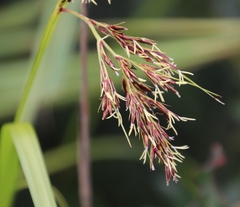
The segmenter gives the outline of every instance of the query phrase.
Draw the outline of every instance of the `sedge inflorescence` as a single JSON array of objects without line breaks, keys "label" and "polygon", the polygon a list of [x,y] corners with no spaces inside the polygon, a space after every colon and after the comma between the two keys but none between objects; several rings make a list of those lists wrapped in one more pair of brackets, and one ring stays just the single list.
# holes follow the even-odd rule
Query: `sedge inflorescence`
[{"label": "sedge inflorescence", "polygon": [[[142,37],[135,37],[125,34],[127,29],[120,24],[114,25],[96,21],[71,10],[63,9],[62,11],[68,12],[81,18],[90,28],[97,41],[97,47],[100,70],[101,103],[99,109],[102,110],[102,119],[117,118],[119,127],[120,125],[131,147],[131,143],[129,137],[132,134],[141,138],[143,142],[144,149],[140,158],[145,163],[149,158],[150,169],[155,171],[155,161],[157,160],[165,166],[166,181],[168,185],[171,179],[178,182],[177,162],[182,162],[184,156],[178,151],[189,147],[187,146],[173,146],[172,143],[174,137],[169,135],[170,130],[177,136],[177,131],[174,126],[175,121],[186,121],[195,119],[180,116],[170,110],[165,103],[164,97],[164,93],[171,91],[180,98],[180,94],[176,88],[179,86],[188,84],[199,88],[219,102],[223,103],[216,98],[218,95],[207,90],[201,87],[191,80],[188,76],[193,74],[189,72],[182,71],[174,64],[173,59],[164,54],[158,47],[155,41]],[[123,96],[118,92],[108,72],[109,68],[122,80]],[[129,127],[128,131],[124,126],[120,108],[121,101],[125,102],[126,109],[129,113]],[[111,37],[118,43],[125,53],[125,55],[120,55],[113,50],[105,40]],[[163,116],[165,121],[160,121],[159,116]],[[89,3],[94,0],[88,0]]]},{"label": "sedge inflorescence", "polygon": [[[184,72],[179,70],[173,62],[173,60],[167,56],[160,50],[155,42],[146,38],[134,37],[126,35],[122,32],[127,29],[119,25],[109,25],[92,21],[92,24],[107,37],[113,37],[126,52],[126,57],[119,55],[112,51],[103,39],[99,39],[97,44],[100,66],[101,88],[101,109],[103,113],[102,119],[113,117],[117,119],[119,124],[122,128],[129,142],[129,137],[132,133],[136,136],[140,136],[143,141],[144,149],[143,153],[140,158],[145,163],[148,157],[150,162],[150,169],[155,171],[154,163],[157,158],[165,167],[167,185],[172,177],[175,182],[179,178],[176,167],[176,161],[181,162],[184,158],[178,151],[178,149],[187,149],[188,146],[176,147],[171,144],[173,137],[166,132],[171,128],[177,135],[177,132],[174,126],[175,121],[180,121],[195,120],[190,118],[182,117],[169,110],[164,103],[164,98],[163,93],[171,91],[180,97],[179,93],[174,87],[189,83],[184,78]],[[122,85],[125,95],[120,95],[117,91],[106,69],[111,68],[117,75],[122,74]],[[130,126],[128,131],[124,128],[120,111],[120,101],[125,101],[126,105],[126,109],[129,113]],[[162,115],[168,124],[165,128],[157,116]],[[137,62],[132,60],[130,56],[137,56],[141,61]],[[138,70],[144,74],[144,78],[140,77],[137,73]],[[107,53],[111,52],[111,57]]]}]

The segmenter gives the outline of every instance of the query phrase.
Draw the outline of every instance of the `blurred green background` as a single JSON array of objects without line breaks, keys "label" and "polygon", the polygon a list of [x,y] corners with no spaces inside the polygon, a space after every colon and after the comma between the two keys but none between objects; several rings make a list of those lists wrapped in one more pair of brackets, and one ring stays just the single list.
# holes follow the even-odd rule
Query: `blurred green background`
[{"label": "blurred green background", "polygon": [[[171,182],[170,186],[166,186],[163,165],[157,165],[156,172],[150,172],[148,164],[143,165],[139,158],[142,152],[142,144],[137,137],[131,137],[133,148],[129,148],[128,144],[121,129],[117,127],[117,121],[112,119],[101,121],[101,113],[97,113],[100,102],[99,75],[99,68],[94,39],[89,32],[89,54],[88,58],[89,72],[89,92],[91,115],[91,131],[92,175],[95,207],[176,207],[180,206],[195,207],[240,206],[240,77],[240,0],[204,0],[200,1],[182,0],[112,0],[112,5],[108,5],[106,0],[96,0],[99,6],[89,5],[89,16],[101,21],[116,23],[124,21],[130,35],[141,36],[157,40],[160,49],[173,58],[180,69],[194,72],[193,80],[208,89],[222,95],[222,100],[226,105],[221,105],[197,89],[187,86],[179,88],[182,98],[180,99],[171,94],[166,94],[166,101],[174,112],[182,116],[194,117],[197,121],[175,124],[179,133],[172,145],[189,145],[190,149],[183,152],[186,158],[182,164],[178,164],[179,173],[182,177],[178,183]],[[80,67],[78,49],[79,19],[67,14],[63,14],[60,20],[41,66],[42,70],[34,87],[28,115],[36,127],[53,185],[60,190],[68,202],[70,206],[79,206],[78,198],[76,160],[76,148],[75,143],[78,136],[78,110]],[[56,1],[37,0],[5,1],[0,2],[0,124],[12,121],[25,83],[43,31]],[[33,206],[29,192],[25,189],[18,192],[14,207]],[[68,7],[79,11],[79,0]],[[120,87],[121,78],[114,78],[115,83]],[[127,117],[122,105],[126,127],[128,127]],[[112,42],[112,47],[118,51],[119,47]],[[18,185],[21,186],[21,178]]]}]

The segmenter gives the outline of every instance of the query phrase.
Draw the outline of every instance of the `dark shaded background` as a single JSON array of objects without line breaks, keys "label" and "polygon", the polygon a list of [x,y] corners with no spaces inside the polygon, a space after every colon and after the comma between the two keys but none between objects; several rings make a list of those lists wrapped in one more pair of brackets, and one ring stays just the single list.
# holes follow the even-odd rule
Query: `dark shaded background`
[{"label": "dark shaded background", "polygon": [[[138,159],[142,151],[142,143],[137,138],[132,137],[134,148],[130,149],[121,130],[117,126],[116,120],[101,121],[101,113],[97,113],[99,102],[99,87],[90,87],[92,150],[92,172],[94,196],[94,206],[99,207],[169,207],[186,206],[191,207],[204,206],[240,206],[240,170],[239,166],[240,152],[240,83],[239,78],[240,74],[239,47],[235,45],[226,50],[216,51],[213,58],[199,55],[198,62],[189,63],[192,57],[176,57],[176,64],[179,59],[181,69],[191,71],[195,74],[193,78],[198,84],[223,96],[222,100],[226,105],[221,105],[196,88],[188,86],[179,88],[182,98],[180,99],[170,94],[166,95],[166,102],[171,105],[173,111],[183,116],[194,117],[197,121],[175,124],[179,134],[175,139],[174,146],[189,144],[190,148],[183,152],[186,158],[183,163],[178,164],[179,173],[182,177],[177,184],[171,182],[170,186],[166,186],[163,165],[157,166],[156,172],[150,172],[147,164],[143,165]],[[125,21],[130,24],[134,20],[139,20],[134,26],[142,31],[141,36],[146,34],[148,38],[153,38],[159,41],[159,47],[171,45],[171,52],[178,55],[188,53],[182,47],[178,48],[177,40],[194,40],[203,36],[200,30],[192,36],[184,33],[184,27],[180,28],[178,32],[170,35],[164,31],[172,28],[174,24],[145,24],[140,22],[146,20],[153,22],[160,20],[169,20],[177,21],[183,19],[192,20],[193,28],[197,27],[199,18],[206,21],[218,20],[227,21],[220,29],[228,34],[239,34],[240,24],[230,30],[226,27],[231,20],[237,21],[240,14],[240,0],[204,0],[200,1],[182,0],[164,0],[160,1],[152,0],[113,0],[112,5],[108,5],[106,0],[96,0],[99,6],[89,5],[89,16],[98,20],[103,19],[107,22]],[[71,66],[65,68],[61,79],[63,86],[59,90],[69,89],[55,98],[49,102],[45,100],[39,104],[34,120],[42,148],[46,154],[46,162],[58,163],[54,169],[49,163],[52,182],[63,194],[70,206],[79,206],[75,160],[75,142],[78,132],[78,97],[78,81],[75,82],[73,70],[78,71],[78,64],[73,65],[77,60],[70,60]],[[12,120],[21,92],[19,88],[23,87],[27,72],[24,68],[32,53],[34,43],[43,13],[48,17],[50,13],[44,9],[44,0],[36,6],[30,1],[13,1],[1,1],[0,16],[0,33],[1,37],[0,56],[1,95],[0,106],[2,110],[0,117],[0,123]],[[22,190],[17,195],[15,206],[32,206],[28,190]],[[89,72],[89,84],[98,79],[97,59],[90,57],[90,66],[94,62],[94,73]],[[11,23],[24,15],[28,15],[29,11],[34,13],[20,23]],[[89,43],[91,53],[95,53],[95,42],[91,36]],[[203,46],[199,49],[207,53],[209,49],[208,44],[203,41]],[[73,50],[77,55],[77,32],[76,30]],[[27,35],[32,38],[27,38],[25,47],[19,45]],[[127,25],[130,34],[139,34]],[[17,35],[10,39],[4,38],[16,32]],[[43,83],[41,94],[48,92]],[[22,10],[21,4],[33,5]],[[162,32],[149,32],[154,27]],[[61,153],[55,154],[56,149],[63,149]],[[59,42],[59,51],[64,49]],[[66,163],[60,161],[66,157]],[[52,59],[53,65],[58,61]],[[195,48],[195,44],[189,46]],[[80,3],[76,0],[74,4]],[[14,13],[10,15],[15,7]],[[8,18],[8,13],[12,19]],[[64,82],[66,76],[68,80]]]}]

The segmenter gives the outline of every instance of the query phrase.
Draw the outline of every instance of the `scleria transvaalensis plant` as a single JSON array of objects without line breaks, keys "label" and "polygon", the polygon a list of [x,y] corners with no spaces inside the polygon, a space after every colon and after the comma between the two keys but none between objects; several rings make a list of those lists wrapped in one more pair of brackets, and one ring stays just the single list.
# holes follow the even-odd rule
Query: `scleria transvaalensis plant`
[{"label": "scleria transvaalensis plant", "polygon": [[[180,94],[176,88],[182,85],[190,85],[199,88],[209,95],[217,101],[223,104],[217,97],[221,96],[203,88],[191,80],[188,75],[194,75],[189,72],[180,70],[171,58],[161,51],[156,42],[144,37],[135,37],[126,34],[127,29],[122,24],[109,24],[96,21],[74,11],[64,8],[60,11],[72,14],[80,18],[88,25],[97,41],[97,49],[100,68],[101,98],[101,103],[100,108],[103,112],[102,119],[117,118],[119,127],[120,125],[131,147],[131,143],[129,137],[132,133],[142,138],[144,150],[140,158],[145,163],[149,158],[150,169],[155,171],[155,161],[156,159],[165,166],[166,180],[168,185],[171,178],[176,182],[180,176],[177,174],[176,161],[181,162],[185,157],[178,151],[189,147],[187,146],[177,146],[171,145],[174,137],[169,135],[168,131],[172,129],[177,136],[177,131],[174,127],[175,121],[186,121],[195,119],[180,116],[170,110],[164,100],[164,93],[169,91],[175,93],[180,99]],[[120,102],[125,102],[126,108],[129,113],[129,117],[130,125],[128,130],[124,128],[122,116],[120,110]],[[123,96],[117,91],[109,74],[108,70],[112,70],[118,77],[122,79]],[[116,53],[107,42],[108,37],[114,39],[125,52],[124,56]],[[159,120],[158,115],[165,117],[166,125]],[[83,2],[92,2],[96,4],[96,2],[92,0]],[[140,76],[138,71],[142,71]]]}]

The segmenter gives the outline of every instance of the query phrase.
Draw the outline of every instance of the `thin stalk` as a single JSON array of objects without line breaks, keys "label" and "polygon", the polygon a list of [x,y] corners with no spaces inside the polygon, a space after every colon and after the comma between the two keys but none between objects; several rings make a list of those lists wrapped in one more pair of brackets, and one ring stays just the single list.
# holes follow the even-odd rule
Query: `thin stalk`
[{"label": "thin stalk", "polygon": [[93,34],[96,39],[97,40],[103,39],[102,38],[98,33],[92,24],[89,18],[84,15],[83,13],[81,14],[75,11],[65,8],[63,8],[62,11],[65,12],[69,13],[79,18],[87,24],[91,30]]},{"label": "thin stalk", "polygon": [[[88,80],[87,69],[87,54],[88,50],[87,41],[87,26],[85,22],[81,20],[80,31],[79,44],[80,50],[80,58],[81,70],[80,85],[79,108],[79,117],[80,125],[79,127],[80,131],[79,135],[80,135],[78,142],[78,170],[79,192],[79,196],[80,202],[82,207],[92,207],[92,195],[91,178],[90,155],[90,147],[89,112],[89,108],[88,87],[88,83],[87,78]],[[85,3],[81,5],[82,14],[87,17],[87,7]]]},{"label": "thin stalk", "polygon": [[28,120],[24,120],[24,113],[26,113],[27,109],[27,104],[31,90],[32,87],[35,80],[36,79],[38,70],[46,48],[48,44],[61,13],[61,8],[67,4],[67,1],[63,0],[59,0],[48,22],[48,24],[45,30],[35,59],[25,87],[23,93],[14,121],[17,122],[23,121],[27,121]]}]

